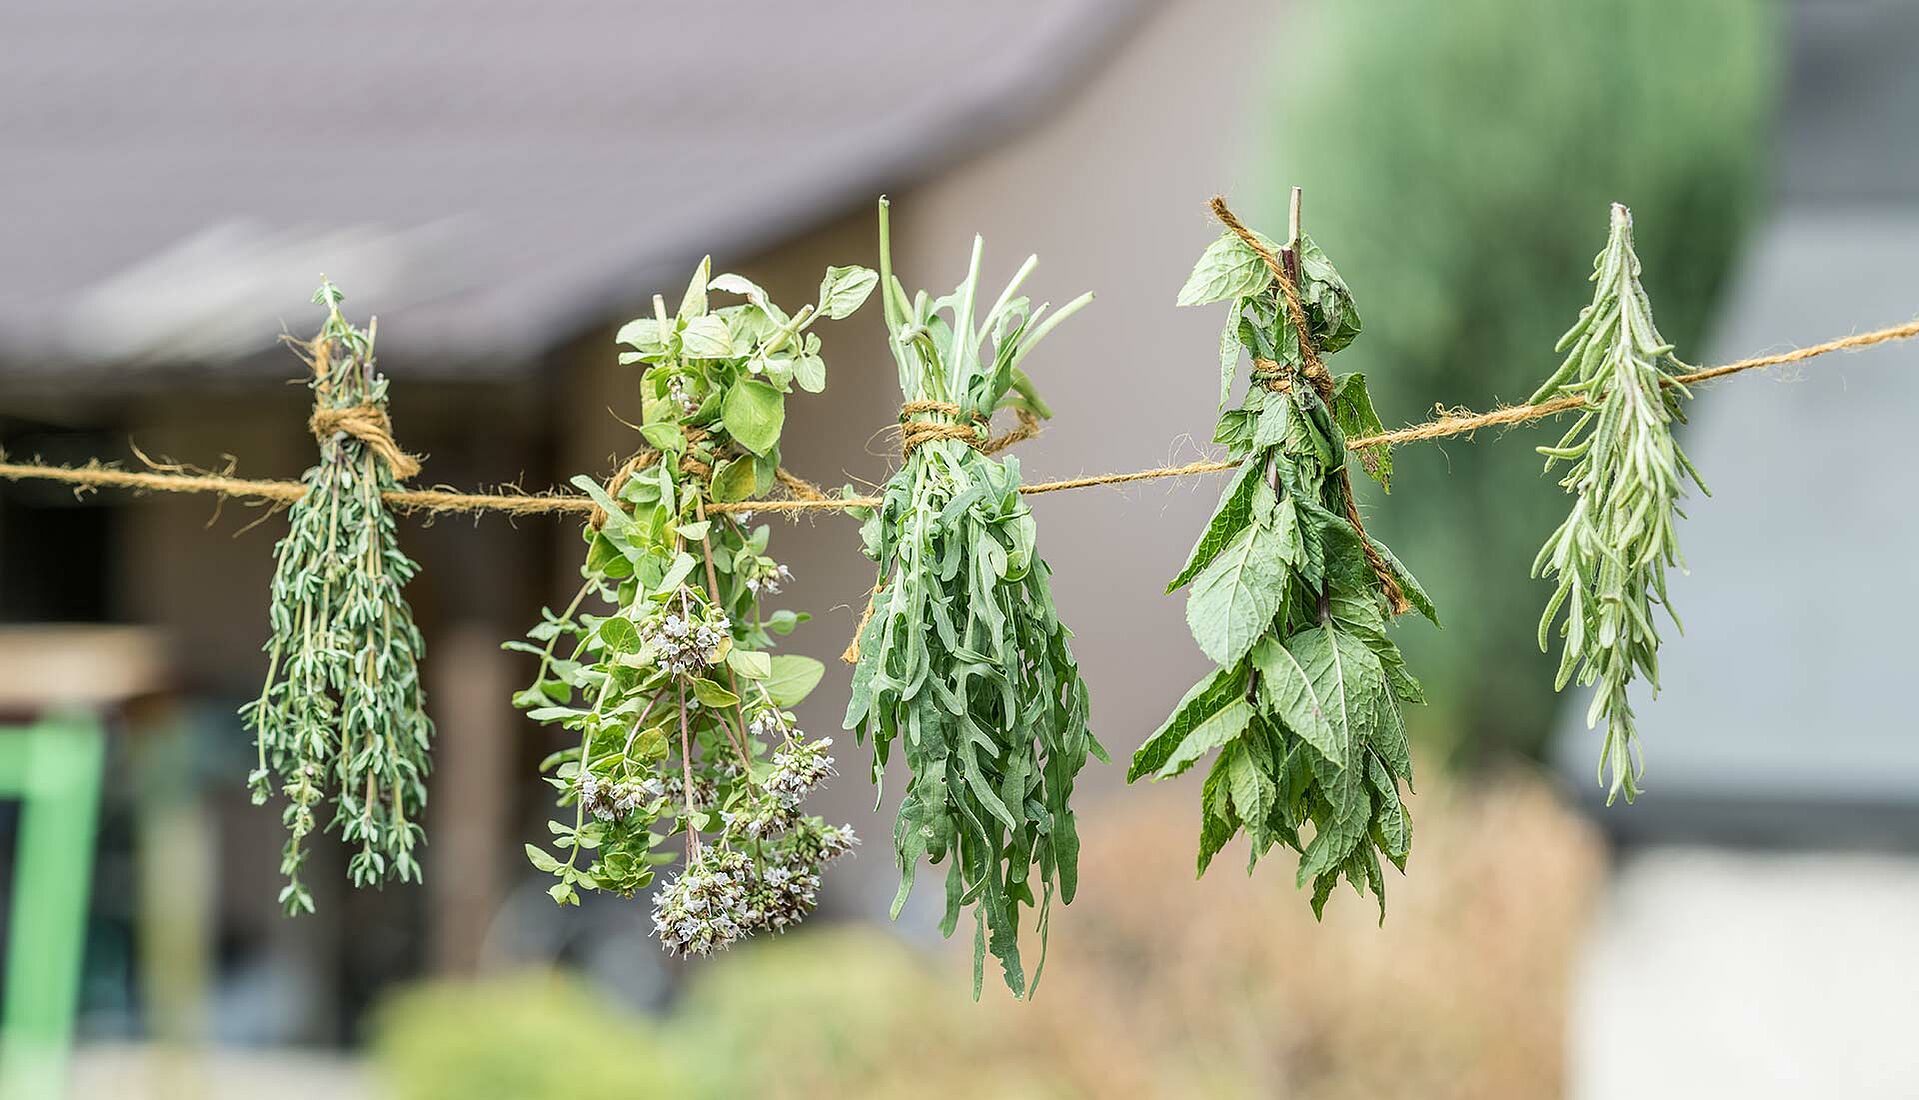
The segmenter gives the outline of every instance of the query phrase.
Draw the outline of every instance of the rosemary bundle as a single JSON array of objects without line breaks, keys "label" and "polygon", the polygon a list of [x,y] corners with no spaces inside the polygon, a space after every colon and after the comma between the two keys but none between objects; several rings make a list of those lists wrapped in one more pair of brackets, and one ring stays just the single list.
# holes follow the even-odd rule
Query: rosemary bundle
[{"label": "rosemary bundle", "polygon": [[985,454],[989,418],[1001,408],[1035,418],[1049,415],[1019,364],[1047,333],[1091,299],[1085,294],[1050,315],[1017,293],[1038,260],[1030,257],[989,308],[978,297],[982,243],[976,238],[967,275],[953,294],[933,301],[923,292],[910,299],[892,273],[887,202],[880,201],[881,294],[903,396],[903,464],[885,486],[881,507],[863,513],[863,546],[880,567],[870,615],[860,631],[846,728],[871,738],[876,786],[896,738],[902,741],[911,776],[894,829],[895,852],[902,879],[891,910],[896,918],[910,893],[921,857],[948,864],[942,933],[952,935],[964,905],[974,906],[974,996],[980,992],[987,949],[999,960],[1005,982],[1017,997],[1029,991],[1018,939],[1020,906],[1035,907],[1041,951],[1031,982],[1039,982],[1053,896],[1070,903],[1076,888],[1079,843],[1069,795],[1087,754],[1106,755],[1087,727],[1087,692],[1051,599],[1047,565],[1036,553],[1034,520],[1019,493],[1019,463]]},{"label": "rosemary bundle", "polygon": [[[1128,779],[1175,777],[1217,751],[1202,790],[1198,872],[1241,830],[1250,837],[1249,870],[1277,842],[1301,853],[1297,883],[1311,886],[1316,915],[1341,877],[1385,906],[1381,854],[1403,870],[1412,828],[1398,786],[1412,781],[1411,754],[1398,704],[1423,698],[1385,627],[1395,614],[1414,607],[1437,622],[1431,602],[1411,575],[1361,526],[1346,471],[1346,438],[1381,430],[1361,374],[1329,375],[1319,358],[1344,349],[1362,329],[1348,289],[1318,246],[1298,232],[1283,257],[1293,293],[1275,277],[1281,262],[1271,241],[1242,229],[1221,204],[1215,208],[1231,229],[1205,251],[1180,295],[1180,305],[1232,302],[1221,341],[1221,415],[1214,435],[1240,463],[1214,514],[1167,592],[1191,584],[1186,616],[1196,643],[1219,667],[1191,689],[1132,759]],[[1242,349],[1252,354],[1252,384],[1239,408],[1224,408]],[[1386,487],[1392,474],[1389,453],[1367,454],[1364,467]]]},{"label": "rosemary bundle", "polygon": [[387,380],[376,371],[373,330],[358,330],[342,316],[338,288],[324,281],[313,299],[329,311],[321,331],[308,348],[321,460],[302,477],[307,492],[289,508],[289,533],[278,542],[271,596],[268,670],[261,694],[240,712],[257,739],[258,765],[248,778],[254,804],[264,804],[276,788],[288,801],[282,816],[288,833],[280,872],[288,879],[278,899],[289,914],[313,910],[314,902],[301,876],[309,838],[331,800],[330,827],[356,849],[347,866],[354,885],[421,879],[415,848],[421,841],[432,723],[424,712],[418,664],[424,647],[402,590],[418,568],[397,546],[395,521],[379,496],[419,467],[394,445],[387,428]]},{"label": "rosemary bundle", "polygon": [[1680,401],[1691,393],[1672,376],[1687,369],[1657,332],[1633,247],[1631,214],[1624,205],[1613,204],[1607,245],[1594,261],[1595,298],[1558,344],[1566,359],[1530,400],[1583,397],[1588,405],[1557,445],[1539,448],[1549,470],[1560,460],[1571,464],[1560,485],[1577,498],[1568,517],[1541,548],[1532,575],[1556,579],[1556,587],[1539,624],[1539,645],[1548,650],[1550,628],[1564,606],[1563,649],[1555,686],[1598,684],[1587,718],[1588,727],[1608,719],[1598,776],[1611,804],[1622,792],[1629,803],[1636,797],[1643,764],[1627,689],[1634,676],[1643,672],[1657,694],[1659,637],[1651,608],[1657,602],[1678,625],[1667,594],[1666,567],[1683,567],[1674,527],[1685,477],[1706,490],[1696,469],[1672,436],[1673,421],[1684,419]]},{"label": "rosemary bundle", "polygon": [[[681,834],[685,853],[681,872],[654,893],[654,929],[669,952],[704,956],[752,933],[784,931],[814,908],[823,867],[857,843],[851,830],[800,812],[805,796],[832,772],[831,738],[808,739],[791,712],[824,674],[819,660],[769,651],[808,616],[762,606],[790,580],[790,571],[767,555],[769,528],[751,525],[748,511],[708,512],[708,501],[732,504],[765,496],[780,481],[779,450],[786,398],[795,387],[817,393],[826,383],[819,338],[807,330],[818,317],[844,318],[864,303],[877,277],[863,267],[828,268],[817,303],[787,315],[758,286],[734,274],[709,277],[710,263],[701,263],[674,315],[656,295],[653,314],[620,330],[621,362],[642,364],[644,450],[606,489],[583,475],[572,480],[601,510],[584,528],[583,585],[562,613],[546,610],[527,640],[505,645],[540,658],[534,682],[513,699],[533,720],[570,730],[579,743],[547,758],[540,768],[571,814],[549,823],[554,850],[526,845],[532,865],[556,877],[549,893],[560,905],[579,904],[581,890],[630,896],[653,883],[655,868],[675,860],[667,842]],[[740,296],[746,301],[713,308],[711,291]],[[611,610],[602,616],[583,611],[589,597]]]}]

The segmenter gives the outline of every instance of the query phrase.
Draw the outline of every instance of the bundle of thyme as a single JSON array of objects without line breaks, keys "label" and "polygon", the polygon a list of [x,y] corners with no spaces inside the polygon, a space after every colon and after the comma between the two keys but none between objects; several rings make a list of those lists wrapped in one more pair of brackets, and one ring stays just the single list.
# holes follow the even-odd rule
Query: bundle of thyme
[{"label": "bundle of thyme", "polygon": [[[846,318],[866,300],[877,278],[869,268],[829,268],[817,302],[789,316],[755,284],[701,263],[674,315],[656,295],[653,316],[632,321],[618,333],[622,363],[641,363],[643,451],[607,489],[584,476],[572,480],[599,505],[600,514],[584,527],[583,585],[562,613],[547,611],[526,640],[505,645],[540,658],[533,684],[513,698],[533,719],[572,731],[579,743],[547,758],[540,767],[571,815],[549,823],[555,850],[527,844],[530,862],[558,879],[548,891],[558,904],[577,904],[588,889],[629,896],[653,883],[656,867],[675,860],[666,842],[684,837],[685,865],[654,896],[654,929],[669,952],[704,956],[752,933],[788,929],[815,906],[822,868],[857,842],[851,830],[801,813],[803,799],[832,772],[831,738],[807,739],[791,711],[819,682],[824,666],[812,657],[770,654],[775,635],[787,635],[808,616],[762,606],[790,580],[790,571],[767,555],[769,529],[741,511],[708,512],[707,502],[736,503],[764,496],[777,484],[785,400],[794,387],[818,393],[826,382],[819,338],[807,330],[818,317]],[[714,307],[711,291],[740,296],[744,302]],[[611,609],[604,615],[584,612],[589,597]]]},{"label": "bundle of thyme", "polygon": [[[1228,231],[1204,252],[1179,297],[1180,305],[1232,302],[1221,341],[1221,413],[1215,436],[1241,464],[1169,591],[1191,584],[1186,617],[1198,646],[1220,667],[1192,688],[1132,759],[1128,779],[1174,777],[1216,750],[1203,790],[1198,872],[1242,829],[1250,838],[1249,870],[1277,842],[1300,852],[1298,885],[1311,884],[1316,915],[1342,876],[1360,893],[1374,892],[1385,917],[1381,854],[1403,870],[1412,829],[1398,786],[1412,781],[1411,755],[1398,704],[1422,700],[1421,690],[1385,630],[1393,615],[1413,607],[1437,622],[1431,602],[1411,575],[1360,525],[1346,471],[1346,438],[1381,430],[1361,374],[1329,375],[1319,358],[1341,351],[1361,332],[1361,322],[1347,287],[1321,250],[1297,229],[1287,250],[1240,226],[1216,200]],[[1253,357],[1252,384],[1239,408],[1224,409],[1242,348]],[[1391,479],[1390,454],[1370,453],[1364,467],[1385,486]],[[1283,262],[1293,292],[1275,276]]]},{"label": "bundle of thyme", "polygon": [[379,496],[419,467],[393,444],[387,425],[387,379],[376,371],[373,331],[355,328],[341,313],[342,294],[325,281],[313,297],[329,311],[321,331],[308,348],[321,460],[302,477],[307,492],[289,510],[289,532],[277,545],[270,614],[269,665],[261,695],[240,712],[257,739],[258,765],[248,778],[254,804],[264,804],[276,788],[289,802],[282,815],[288,834],[280,872],[288,879],[278,899],[289,914],[313,910],[314,902],[301,876],[310,835],[331,801],[330,827],[358,848],[348,862],[348,877],[358,887],[387,880],[418,881],[422,873],[414,851],[421,841],[432,723],[424,712],[418,665],[424,647],[402,590],[418,568],[398,547],[394,519]]},{"label": "bundle of thyme", "polygon": [[974,996],[979,996],[988,946],[1016,997],[1029,989],[1018,942],[1020,906],[1036,907],[1041,954],[1031,982],[1039,983],[1053,895],[1068,903],[1075,893],[1079,844],[1069,795],[1088,752],[1106,757],[1087,727],[1087,692],[1051,599],[1047,565],[1036,553],[1034,520],[1019,494],[1019,463],[987,455],[988,419],[1000,408],[1039,418],[1048,415],[1018,364],[1049,331],[1092,299],[1084,294],[1052,314],[1017,293],[1038,260],[1030,257],[988,309],[978,298],[982,242],[976,238],[966,278],[949,297],[908,296],[892,272],[887,202],[880,200],[881,296],[904,397],[903,464],[885,486],[881,508],[862,512],[864,550],[880,567],[870,617],[862,627],[845,727],[873,740],[873,780],[878,784],[893,742],[901,738],[911,775],[893,833],[902,880],[891,911],[896,918],[910,893],[920,859],[949,860],[943,933],[951,936],[963,905],[974,905]]},{"label": "bundle of thyme", "polygon": [[1555,686],[1599,684],[1586,718],[1589,727],[1608,719],[1598,776],[1610,804],[1622,791],[1629,803],[1636,797],[1643,765],[1627,689],[1635,675],[1643,672],[1657,694],[1659,637],[1651,608],[1657,602],[1678,625],[1667,594],[1666,567],[1683,567],[1673,524],[1686,477],[1705,490],[1700,475],[1672,436],[1673,421],[1684,419],[1680,400],[1691,393],[1672,376],[1688,369],[1660,336],[1640,280],[1629,209],[1613,204],[1607,245],[1594,261],[1595,298],[1558,344],[1566,359],[1530,400],[1581,396],[1588,405],[1557,445],[1539,448],[1549,471],[1556,461],[1572,463],[1560,486],[1577,497],[1570,514],[1543,546],[1533,566],[1533,576],[1556,578],[1556,587],[1539,624],[1539,645],[1548,650],[1550,628],[1564,606],[1563,649]]}]

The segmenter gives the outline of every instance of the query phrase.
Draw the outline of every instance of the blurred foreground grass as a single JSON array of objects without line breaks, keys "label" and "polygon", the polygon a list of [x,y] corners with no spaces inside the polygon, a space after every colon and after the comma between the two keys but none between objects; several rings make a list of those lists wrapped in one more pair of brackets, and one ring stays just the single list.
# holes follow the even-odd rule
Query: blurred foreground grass
[{"label": "blurred foreground grass", "polygon": [[885,927],[822,924],[697,965],[670,1016],[654,1019],[613,1006],[577,977],[542,973],[415,987],[396,996],[379,1013],[374,1047],[381,1074],[399,1100],[613,1096],[1217,1097],[1388,1098],[1540,1097],[1559,1094],[1569,968],[1603,867],[1600,843],[1541,780],[1514,774],[1455,788],[1431,780],[1412,802],[1418,841],[1408,877],[1391,879],[1388,921],[1351,894],[1336,895],[1321,926],[1276,864],[1250,879],[1236,872],[1230,848],[1204,881],[1192,882],[1192,793],[1175,784],[1089,807],[1079,900],[1057,916],[1045,980],[1034,1003],[970,999],[964,943],[924,954]]}]

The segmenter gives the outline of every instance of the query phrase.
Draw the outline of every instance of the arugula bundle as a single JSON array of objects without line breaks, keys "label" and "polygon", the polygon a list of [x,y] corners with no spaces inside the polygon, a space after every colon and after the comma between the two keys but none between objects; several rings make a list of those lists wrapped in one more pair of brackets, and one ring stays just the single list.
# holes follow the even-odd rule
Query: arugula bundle
[{"label": "arugula bundle", "polygon": [[[877,280],[870,268],[828,268],[817,303],[788,316],[756,285],[736,275],[709,276],[710,262],[701,262],[675,315],[655,296],[653,317],[632,321],[618,333],[622,363],[642,363],[643,436],[649,446],[605,489],[584,475],[572,480],[601,510],[581,532],[587,545],[582,587],[563,613],[546,612],[525,641],[505,645],[540,657],[533,684],[513,698],[533,719],[575,732],[580,741],[540,765],[572,818],[548,823],[560,856],[528,844],[529,861],[558,880],[548,891],[559,904],[579,904],[579,891],[598,889],[628,897],[653,883],[654,868],[675,858],[661,847],[677,832],[685,837],[685,866],[654,895],[654,929],[669,952],[705,955],[756,931],[783,931],[812,910],[823,867],[857,842],[851,830],[800,812],[805,795],[832,772],[831,738],[807,739],[790,712],[819,682],[824,666],[812,657],[770,654],[774,635],[788,635],[807,615],[761,607],[791,575],[766,554],[770,530],[749,525],[750,511],[708,512],[707,502],[738,502],[766,495],[782,477],[778,457],[785,401],[794,386],[817,393],[826,382],[819,338],[805,330],[817,317],[844,318],[861,306]],[[711,308],[709,291],[740,295],[746,302]],[[589,595],[613,609],[604,616],[580,611]]]},{"label": "arugula bundle", "polygon": [[379,495],[419,468],[393,445],[387,430],[387,379],[376,371],[373,333],[351,325],[338,309],[344,295],[325,281],[312,299],[329,310],[321,331],[308,349],[321,458],[302,478],[307,493],[289,507],[289,531],[277,544],[270,610],[269,664],[261,695],[239,712],[256,737],[258,765],[248,778],[253,803],[264,804],[276,788],[287,800],[280,902],[290,916],[315,907],[301,874],[322,802],[331,799],[335,810],[328,827],[359,847],[348,862],[348,878],[357,886],[422,877],[414,851],[421,841],[432,723],[425,713],[418,668],[424,645],[402,591],[419,567],[398,548],[395,521]]},{"label": "arugula bundle", "polygon": [[[1191,584],[1186,617],[1198,646],[1220,667],[1192,688],[1133,758],[1127,779],[1179,776],[1209,752],[1218,752],[1203,787],[1198,872],[1242,829],[1251,837],[1248,871],[1277,842],[1301,853],[1297,882],[1313,885],[1312,904],[1317,915],[1340,878],[1376,895],[1384,918],[1382,854],[1403,870],[1412,828],[1397,785],[1412,782],[1412,762],[1398,703],[1422,701],[1422,693],[1385,629],[1392,615],[1412,607],[1437,622],[1433,606],[1414,578],[1360,526],[1346,470],[1346,437],[1381,430],[1361,374],[1330,376],[1319,359],[1349,345],[1362,328],[1348,288],[1320,249],[1302,234],[1285,253],[1292,303],[1271,240],[1229,230],[1204,252],[1178,299],[1182,306],[1232,301],[1221,343],[1221,415],[1214,435],[1241,464],[1169,591]],[[1242,348],[1253,356],[1252,384],[1239,408],[1224,409]],[[1389,486],[1391,457],[1382,450],[1363,462],[1368,472]],[[1242,228],[1216,199],[1215,209],[1232,230]]]},{"label": "arugula bundle", "polygon": [[1701,476],[1672,436],[1672,422],[1685,419],[1680,401],[1691,393],[1672,376],[1687,369],[1657,331],[1648,299],[1639,282],[1640,264],[1632,245],[1632,216],[1624,205],[1612,205],[1608,244],[1594,261],[1595,298],[1557,345],[1567,358],[1530,400],[1583,397],[1588,407],[1555,446],[1538,448],[1549,470],[1561,460],[1572,463],[1560,486],[1578,497],[1568,517],[1541,548],[1531,575],[1558,581],[1539,624],[1539,647],[1549,649],[1549,630],[1564,605],[1563,651],[1554,689],[1559,690],[1575,677],[1581,685],[1599,684],[1586,718],[1590,728],[1603,716],[1609,720],[1598,771],[1609,805],[1622,791],[1630,804],[1637,795],[1643,761],[1626,688],[1640,671],[1658,692],[1658,638],[1651,607],[1657,602],[1679,626],[1667,594],[1666,567],[1683,567],[1673,522],[1687,476],[1705,492]]},{"label": "arugula bundle", "polygon": [[863,512],[863,546],[880,567],[870,617],[861,628],[846,727],[873,741],[873,778],[878,785],[893,742],[902,739],[911,776],[893,834],[902,880],[891,911],[896,918],[910,893],[920,859],[949,860],[942,932],[951,936],[963,905],[974,905],[974,996],[979,996],[989,946],[1015,996],[1028,992],[1018,939],[1019,907],[1035,907],[1042,952],[1031,983],[1039,982],[1053,895],[1068,904],[1075,893],[1079,842],[1069,799],[1088,752],[1107,758],[1087,726],[1087,693],[1050,596],[1048,567],[1036,552],[1034,522],[1019,492],[1019,463],[986,455],[987,421],[998,408],[1041,417],[1048,415],[1018,364],[1047,333],[1091,299],[1085,294],[1052,314],[1016,294],[1038,261],[1030,257],[990,307],[979,312],[978,283],[983,243],[976,238],[966,278],[949,297],[909,296],[892,273],[887,202],[880,200],[881,295],[904,398],[903,464],[885,486],[881,508]]}]

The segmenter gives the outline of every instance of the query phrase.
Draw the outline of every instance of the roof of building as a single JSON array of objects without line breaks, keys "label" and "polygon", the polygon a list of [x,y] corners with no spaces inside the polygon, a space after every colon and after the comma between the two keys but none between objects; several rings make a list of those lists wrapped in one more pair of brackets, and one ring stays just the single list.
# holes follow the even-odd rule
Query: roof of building
[{"label": "roof of building", "polygon": [[381,345],[417,370],[502,371],[518,368],[681,272],[700,255],[762,248],[1001,137],[1085,73],[1137,21],[1141,0],[977,0],[964,4],[883,4],[842,0],[673,5],[670,18],[635,3],[510,4],[439,0],[401,5],[355,2],[293,8],[194,0],[158,5],[112,0],[82,5],[30,5],[0,16],[0,211],[0,369],[18,380],[55,371],[63,381],[141,366],[241,370],[288,325],[309,321],[300,308],[323,271],[382,319]]}]

